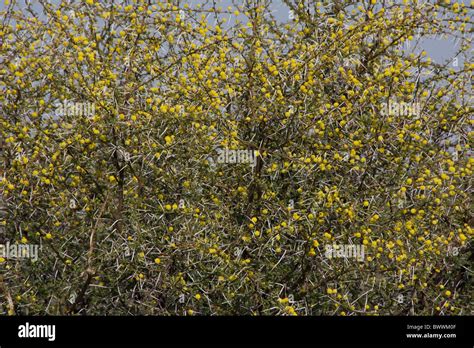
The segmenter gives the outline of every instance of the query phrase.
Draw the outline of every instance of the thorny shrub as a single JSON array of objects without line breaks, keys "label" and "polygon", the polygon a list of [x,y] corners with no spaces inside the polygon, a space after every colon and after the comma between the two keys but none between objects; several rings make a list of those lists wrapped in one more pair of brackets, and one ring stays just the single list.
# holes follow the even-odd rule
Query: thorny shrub
[{"label": "thorny shrub", "polygon": [[[7,0],[1,13],[0,106],[2,229],[1,243],[40,244],[38,260],[0,258],[0,311],[4,314],[122,314],[188,315],[199,314],[319,315],[472,314],[472,165],[472,64],[470,60],[473,3],[405,1],[284,1],[290,14],[284,23],[273,17],[269,1],[246,1],[222,8],[211,2],[200,5],[163,1],[62,1],[55,4],[41,0],[34,4]],[[424,39],[454,38],[455,61],[433,62],[420,47]],[[364,259],[327,257],[326,248],[335,244],[364,246]],[[217,162],[218,149],[252,151],[255,164]],[[69,102],[90,106],[87,111],[65,107],[61,114],[58,109]]]}]

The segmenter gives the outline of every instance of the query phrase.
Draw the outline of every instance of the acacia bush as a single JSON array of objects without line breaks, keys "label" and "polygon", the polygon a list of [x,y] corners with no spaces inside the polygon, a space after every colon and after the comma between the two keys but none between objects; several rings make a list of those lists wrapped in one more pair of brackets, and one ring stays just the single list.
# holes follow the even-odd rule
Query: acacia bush
[{"label": "acacia bush", "polygon": [[[290,12],[287,22],[275,19],[269,1],[246,1],[222,8],[213,2],[181,4],[176,1],[62,1],[55,4],[41,0],[35,5],[19,1],[5,2],[0,29],[0,138],[2,143],[0,188],[3,208],[1,242],[41,245],[38,260],[0,258],[0,313],[9,314],[298,315],[430,315],[473,314],[472,181],[472,56],[472,3],[404,1],[283,1]],[[433,62],[420,47],[425,39],[444,36],[457,39],[455,61]],[[326,257],[325,247],[337,244],[364,246],[364,259]],[[256,164],[219,162],[217,149],[246,150],[255,155]],[[68,101],[92,105],[93,114],[66,108],[58,115],[58,105]]]}]

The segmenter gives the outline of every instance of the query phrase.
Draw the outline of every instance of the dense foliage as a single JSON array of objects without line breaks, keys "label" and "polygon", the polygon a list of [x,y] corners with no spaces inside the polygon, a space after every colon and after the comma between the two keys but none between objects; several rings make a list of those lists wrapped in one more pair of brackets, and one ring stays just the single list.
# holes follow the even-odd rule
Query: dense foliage
[{"label": "dense foliage", "polygon": [[[290,12],[285,24],[273,18],[268,1],[244,1],[222,8],[211,2],[200,5],[166,1],[153,5],[146,1],[62,1],[59,5],[40,0],[34,6],[20,1],[6,2],[0,17],[0,111],[1,167],[0,190],[4,210],[0,243],[40,244],[38,260],[0,258],[0,313],[5,314],[123,314],[188,315],[197,314],[318,315],[473,314],[472,129],[472,18],[473,4],[444,1],[435,4],[418,1],[284,1]],[[426,38],[455,38],[455,60],[434,63],[419,46]],[[364,246],[364,259],[327,257],[326,248],[337,244]],[[217,158],[221,150],[250,151],[253,162]]]}]

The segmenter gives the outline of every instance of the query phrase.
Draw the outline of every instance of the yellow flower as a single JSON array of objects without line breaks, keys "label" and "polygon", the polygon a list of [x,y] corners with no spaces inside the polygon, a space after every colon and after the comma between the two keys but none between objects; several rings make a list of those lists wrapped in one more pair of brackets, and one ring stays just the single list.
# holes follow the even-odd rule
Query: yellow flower
[{"label": "yellow flower", "polygon": [[154,261],[156,264],[160,264],[161,263],[161,259],[159,258],[155,258]]},{"label": "yellow flower", "polygon": [[197,294],[194,296],[196,300],[200,300],[201,299],[201,295],[199,294]]}]

